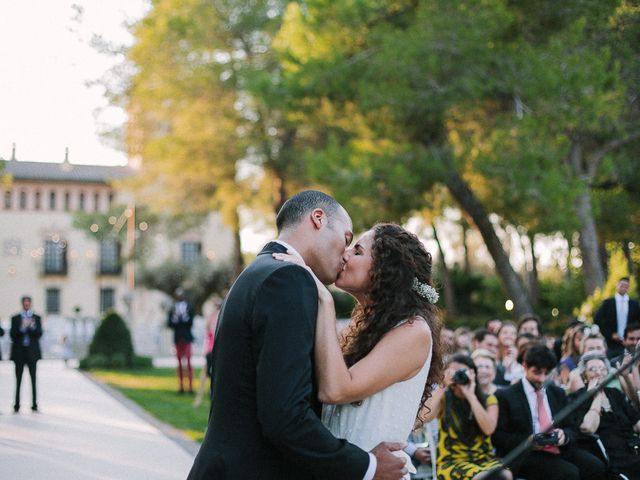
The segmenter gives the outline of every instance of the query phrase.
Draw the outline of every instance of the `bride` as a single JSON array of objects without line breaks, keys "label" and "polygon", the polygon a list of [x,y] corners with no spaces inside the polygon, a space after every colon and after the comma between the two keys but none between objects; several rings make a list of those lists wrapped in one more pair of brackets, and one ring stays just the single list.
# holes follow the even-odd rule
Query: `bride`
[{"label": "bride", "polygon": [[[440,326],[435,305],[439,295],[431,285],[431,256],[416,236],[395,224],[378,224],[364,234],[345,255],[343,268],[334,285],[356,297],[357,303],[351,322],[339,340],[336,334],[336,320],[333,299],[326,287],[315,277],[319,295],[318,319],[316,329],[315,352],[320,401],[324,403],[322,421],[334,436],[345,439],[367,451],[382,441],[404,442],[413,428],[419,410],[431,395],[432,386],[439,381],[442,373],[442,360],[439,340]],[[297,258],[287,254],[273,254],[277,259],[300,263]]]}]

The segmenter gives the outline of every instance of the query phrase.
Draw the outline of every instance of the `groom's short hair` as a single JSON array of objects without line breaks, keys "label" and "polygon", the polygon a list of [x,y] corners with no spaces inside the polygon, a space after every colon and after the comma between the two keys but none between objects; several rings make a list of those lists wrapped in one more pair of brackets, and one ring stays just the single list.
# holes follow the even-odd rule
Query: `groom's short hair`
[{"label": "groom's short hair", "polygon": [[333,216],[337,213],[340,208],[340,204],[332,197],[322,192],[314,190],[307,190],[298,193],[286,201],[281,208],[277,215],[276,222],[278,233],[287,228],[297,224],[309,213],[316,208],[321,208],[325,211],[329,223],[331,223]]}]

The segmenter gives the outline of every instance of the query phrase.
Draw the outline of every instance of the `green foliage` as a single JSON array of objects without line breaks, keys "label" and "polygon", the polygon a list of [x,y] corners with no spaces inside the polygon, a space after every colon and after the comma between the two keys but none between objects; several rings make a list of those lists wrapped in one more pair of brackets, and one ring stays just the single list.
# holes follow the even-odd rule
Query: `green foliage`
[{"label": "green foliage", "polygon": [[[91,375],[115,388],[159,420],[180,430],[192,439],[199,442],[203,439],[209,412],[209,402],[205,401],[199,407],[194,407],[192,396],[176,394],[176,379],[175,368],[152,368],[150,364],[146,367],[141,365],[137,368],[120,370],[92,370]],[[194,380],[194,388],[199,388],[197,376]]]},{"label": "green foliage", "polygon": [[139,284],[151,289],[160,290],[171,297],[178,287],[184,288],[188,299],[193,303],[199,313],[203,304],[214,294],[222,296],[227,288],[231,285],[232,277],[231,267],[227,263],[213,262],[203,257],[201,260],[189,266],[173,259],[169,259],[153,267],[143,266],[139,270],[137,278]]},{"label": "green foliage", "polygon": [[80,361],[80,369],[115,368],[129,368],[149,364],[152,359],[145,357],[139,357],[134,355],[133,345],[130,332],[124,320],[113,310],[108,310],[105,314],[100,324],[96,330],[89,348],[88,356]]},{"label": "green foliage", "polygon": [[[356,231],[382,220],[401,222],[429,206],[431,193],[459,178],[476,204],[451,195],[479,226],[493,213],[528,234],[561,232],[568,238],[596,217],[599,240],[620,242],[636,239],[640,227],[639,154],[637,101],[640,82],[640,7],[632,0],[429,1],[254,1],[161,0],[154,2],[146,17],[134,27],[135,45],[126,52],[131,64],[121,90],[110,95],[130,112],[126,139],[129,152],[143,158],[142,174],[134,186],[159,209],[186,216],[218,209],[238,233],[240,208],[273,212],[293,190],[316,186],[332,193],[351,211]],[[493,280],[464,280],[471,282],[463,312],[479,315],[502,311],[503,293]],[[156,273],[164,280],[156,286],[169,294],[190,275],[173,267]],[[565,303],[551,290],[542,311],[556,305],[562,316],[579,297],[571,281]],[[496,248],[490,249],[513,298],[525,298]],[[577,202],[595,189],[596,195],[577,216]],[[580,152],[576,161],[570,161],[569,152]],[[582,258],[594,259],[593,250]]]},{"label": "green foliage", "polygon": [[[455,269],[451,271],[453,280],[459,317],[451,327],[465,326],[476,328],[483,326],[487,320],[494,318],[516,320],[511,312],[505,311],[505,302],[507,298],[498,278],[494,276],[484,276],[477,273],[466,274],[463,270]],[[561,279],[544,279],[539,282],[539,305],[535,312],[541,317],[544,331],[558,334],[563,331],[574,310],[585,298],[584,290],[581,277],[573,276],[568,282]],[[555,317],[552,312],[553,308],[558,309],[558,313]]]}]

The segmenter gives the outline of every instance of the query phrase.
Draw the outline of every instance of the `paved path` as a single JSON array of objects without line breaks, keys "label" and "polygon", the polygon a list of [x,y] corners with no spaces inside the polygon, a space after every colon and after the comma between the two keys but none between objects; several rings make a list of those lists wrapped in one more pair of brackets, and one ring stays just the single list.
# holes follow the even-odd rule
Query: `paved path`
[{"label": "paved path", "polygon": [[178,444],[163,433],[163,429],[124,404],[77,370],[65,367],[61,361],[48,360],[38,362],[38,401],[41,412],[33,413],[30,409],[31,397],[29,376],[25,368],[22,389],[22,408],[19,414],[14,414],[12,409],[15,384],[13,364],[7,361],[0,362],[0,479],[14,480],[130,480],[185,480],[193,460],[193,445]]}]

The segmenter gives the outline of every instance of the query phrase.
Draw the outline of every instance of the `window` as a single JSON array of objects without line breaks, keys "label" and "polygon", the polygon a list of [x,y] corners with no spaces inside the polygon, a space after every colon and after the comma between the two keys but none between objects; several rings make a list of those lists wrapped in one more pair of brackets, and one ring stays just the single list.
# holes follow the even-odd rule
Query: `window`
[{"label": "window", "polygon": [[9,238],[4,240],[3,245],[3,252],[4,256],[21,256],[21,240],[17,238]]},{"label": "window", "polygon": [[114,194],[110,192],[108,195],[108,201],[110,207],[113,203],[114,199]]},{"label": "window", "polygon": [[12,205],[12,192],[9,190],[4,192],[4,207],[6,210],[10,210]]},{"label": "window", "polygon": [[181,246],[181,253],[182,263],[187,266],[190,266],[197,262],[200,259],[202,246],[201,247],[201,242],[189,241],[184,241]]},{"label": "window", "polygon": [[100,288],[100,312],[103,313],[107,310],[115,307],[115,289],[111,288]]},{"label": "window", "polygon": [[46,288],[46,314],[60,314],[60,288]]},{"label": "window", "polygon": [[99,273],[104,275],[105,274],[121,274],[120,251],[120,244],[115,240],[103,240],[100,244],[100,254]]},{"label": "window", "polygon": [[100,207],[100,197],[99,193],[95,193],[94,196],[94,211],[97,212],[99,211]]},{"label": "window", "polygon": [[65,192],[64,197],[64,207],[65,211],[69,211],[70,209],[70,194],[69,192]]},{"label": "window", "polygon": [[79,195],[79,201],[78,208],[83,211],[85,208],[85,195],[82,191]]},{"label": "window", "polygon": [[56,208],[56,193],[55,191],[51,191],[49,195],[49,209],[51,210],[55,210]]},{"label": "window", "polygon": [[44,274],[57,274],[64,275],[67,273],[66,248],[66,243],[62,241],[46,240],[44,244]]},{"label": "window", "polygon": [[36,191],[35,193],[34,200],[34,207],[36,210],[40,210],[41,206],[41,195],[40,191]]},{"label": "window", "polygon": [[20,193],[19,202],[19,207],[21,210],[25,210],[27,207],[27,194],[25,191],[21,191]]}]

